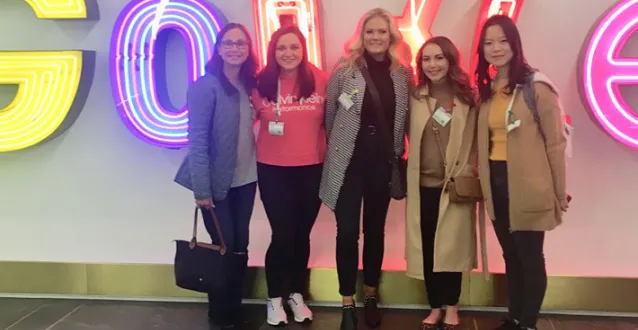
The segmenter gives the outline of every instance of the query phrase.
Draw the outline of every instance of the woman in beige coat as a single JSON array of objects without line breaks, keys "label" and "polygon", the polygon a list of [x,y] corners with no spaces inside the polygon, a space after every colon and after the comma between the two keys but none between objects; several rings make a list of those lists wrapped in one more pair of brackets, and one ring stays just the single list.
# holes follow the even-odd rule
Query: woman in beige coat
[{"label": "woman in beige coat", "polygon": [[[459,52],[451,41],[444,37],[435,37],[425,42],[417,54],[418,84],[411,98],[409,128],[410,156],[408,162],[408,178],[406,240],[407,276],[425,280],[431,313],[422,323],[422,329],[436,329],[442,321],[444,329],[457,329],[459,322],[457,305],[461,294],[462,272],[472,270],[477,265],[476,244],[476,202],[459,203],[451,202],[447,190],[451,179],[461,176],[475,177],[476,157],[475,133],[477,114],[474,95],[468,75],[459,67]],[[445,318],[442,313],[442,306],[447,306]]]}]

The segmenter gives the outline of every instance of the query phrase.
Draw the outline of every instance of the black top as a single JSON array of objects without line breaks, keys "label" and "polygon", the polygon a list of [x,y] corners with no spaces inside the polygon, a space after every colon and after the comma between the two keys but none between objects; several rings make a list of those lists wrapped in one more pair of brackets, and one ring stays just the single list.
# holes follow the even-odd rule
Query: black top
[{"label": "black top", "polygon": [[376,126],[382,124],[388,126],[388,132],[393,133],[395,110],[396,105],[395,96],[394,84],[390,74],[390,70],[391,62],[388,56],[382,61],[378,61],[373,58],[366,52],[364,52],[364,58],[366,62],[370,76],[378,91],[386,118],[386,122],[382,123],[378,123],[378,115],[374,112],[378,111],[375,107],[369,88],[366,88],[364,95],[362,106],[361,120],[362,128],[372,125]]},{"label": "black top", "polygon": [[[393,145],[393,138],[395,111],[396,106],[394,84],[390,72],[391,61],[388,56],[382,61],[376,60],[365,51],[364,56],[370,77],[374,83],[378,91],[382,106],[385,120],[380,124],[374,100],[370,93],[370,89],[366,87],[363,99],[361,113],[361,127],[359,133],[358,144],[364,144],[359,148],[362,152],[382,155],[388,151],[380,145]],[[384,136],[378,127],[381,125],[385,125],[390,136]],[[379,139],[388,139],[391,141],[382,141]],[[376,132],[371,135],[371,131]]]},{"label": "black top", "polygon": [[[383,61],[378,61],[373,58],[365,51],[364,56],[370,77],[379,93],[385,120],[380,123],[377,112],[378,110],[368,88],[366,88],[362,102],[361,115],[361,124],[352,160],[358,171],[381,171],[385,172],[390,169],[388,160],[389,158],[387,146],[393,146],[393,138],[395,111],[396,105],[394,87],[394,83],[391,77],[390,71],[391,61],[387,56]],[[383,135],[379,125],[385,125],[389,136]],[[382,175],[379,179],[385,180]]]}]

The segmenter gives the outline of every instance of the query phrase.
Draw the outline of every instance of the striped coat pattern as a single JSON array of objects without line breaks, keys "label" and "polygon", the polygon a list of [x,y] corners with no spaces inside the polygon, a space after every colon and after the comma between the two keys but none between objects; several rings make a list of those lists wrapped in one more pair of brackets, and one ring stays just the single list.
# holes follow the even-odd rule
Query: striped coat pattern
[{"label": "striped coat pattern", "polygon": [[[331,210],[335,209],[341,188],[343,184],[346,171],[350,163],[354,150],[361,123],[361,112],[366,83],[360,70],[352,70],[344,66],[346,60],[343,56],[337,63],[329,79],[325,104],[325,115],[326,131],[328,138],[328,148],[324,164],[323,174],[320,189],[320,198]],[[405,151],[405,123],[408,110],[410,71],[407,67],[402,66],[391,72],[396,97],[395,120],[393,125],[394,149],[396,156],[402,156]],[[339,97],[343,94],[350,95],[353,104],[348,110],[339,102]]]}]

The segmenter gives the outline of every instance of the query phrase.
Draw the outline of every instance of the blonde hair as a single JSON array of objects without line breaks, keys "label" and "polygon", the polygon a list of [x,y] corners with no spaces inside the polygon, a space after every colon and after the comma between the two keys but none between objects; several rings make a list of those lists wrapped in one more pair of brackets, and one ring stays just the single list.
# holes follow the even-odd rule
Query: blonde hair
[{"label": "blonde hair", "polygon": [[355,33],[345,45],[345,61],[344,65],[349,71],[356,69],[358,60],[362,57],[365,49],[363,43],[363,37],[365,26],[371,19],[379,17],[385,20],[388,25],[390,36],[390,45],[387,52],[391,61],[391,70],[397,69],[410,63],[410,47],[405,43],[396,23],[395,19],[390,12],[382,8],[375,8],[366,12],[360,19]]}]

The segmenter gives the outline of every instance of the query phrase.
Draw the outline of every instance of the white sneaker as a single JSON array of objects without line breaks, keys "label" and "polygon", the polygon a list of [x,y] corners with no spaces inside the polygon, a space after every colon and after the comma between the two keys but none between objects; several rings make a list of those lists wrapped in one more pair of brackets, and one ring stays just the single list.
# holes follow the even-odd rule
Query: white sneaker
[{"label": "white sneaker", "polygon": [[283,307],[283,303],[282,298],[274,298],[268,299],[267,306],[267,324],[274,326],[284,325],[288,324],[287,316],[285,311]]},{"label": "white sneaker", "polygon": [[303,297],[300,293],[291,294],[287,301],[287,302],[291,309],[294,315],[294,320],[299,323],[303,323],[307,321],[313,321],[313,313],[304,302]]}]

